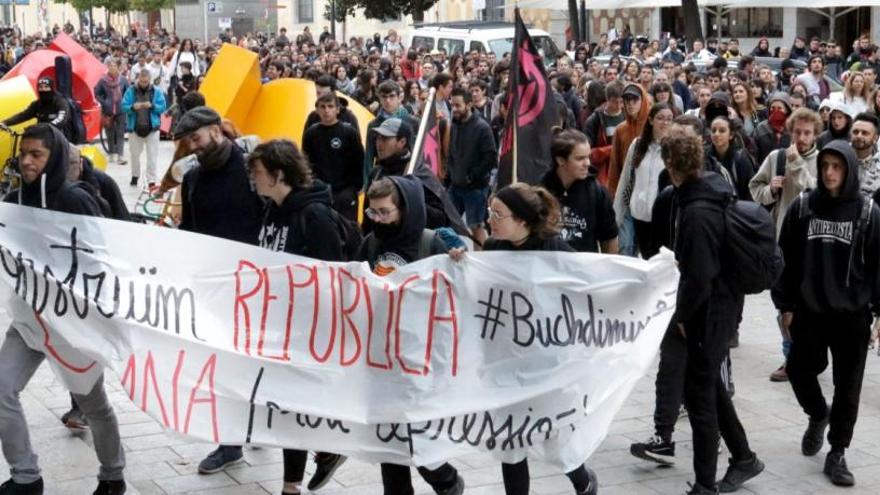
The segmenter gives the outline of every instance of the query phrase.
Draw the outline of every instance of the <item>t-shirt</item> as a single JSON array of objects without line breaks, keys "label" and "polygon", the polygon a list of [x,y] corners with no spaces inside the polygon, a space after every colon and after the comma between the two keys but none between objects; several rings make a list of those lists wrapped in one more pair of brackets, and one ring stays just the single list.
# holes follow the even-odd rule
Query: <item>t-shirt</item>
[{"label": "t-shirt", "polygon": [[559,200],[562,212],[560,237],[578,252],[598,252],[598,243],[613,239],[618,236],[618,231],[612,201],[605,187],[598,183],[595,177],[591,176],[586,179],[576,181],[565,191],[555,171],[551,171],[544,177],[543,185]]},{"label": "t-shirt", "polygon": [[622,111],[616,115],[612,116],[607,114],[603,112],[602,119],[605,125],[605,133],[610,143],[615,133],[617,126],[622,123],[625,119],[625,113]]},{"label": "t-shirt", "polygon": [[303,136],[303,152],[308,156],[315,176],[325,183],[329,184],[334,193],[350,187],[360,189],[363,183],[363,172],[364,150],[360,140],[359,133],[349,124],[337,121],[335,125],[327,126],[317,123],[307,129]]}]

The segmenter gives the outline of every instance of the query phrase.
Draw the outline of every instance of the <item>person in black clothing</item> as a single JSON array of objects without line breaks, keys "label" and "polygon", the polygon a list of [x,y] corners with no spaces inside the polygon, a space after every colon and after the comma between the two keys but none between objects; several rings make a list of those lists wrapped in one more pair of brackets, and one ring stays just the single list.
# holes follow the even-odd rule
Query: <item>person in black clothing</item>
[{"label": "person in black clothing", "polygon": [[[805,456],[813,456],[822,450],[826,428],[830,425],[828,438],[831,448],[825,459],[824,472],[836,486],[853,486],[855,480],[846,463],[844,452],[849,447],[857,418],[872,318],[871,312],[878,313],[880,298],[880,267],[876,254],[880,248],[880,212],[877,205],[861,196],[859,181],[859,163],[849,143],[835,140],[820,151],[817,160],[820,178],[816,190],[804,193],[787,209],[779,240],[785,262],[783,274],[772,292],[774,304],[782,312],[783,324],[790,330],[792,341],[787,363],[788,376],[797,400],[810,419],[800,448]],[[827,367],[829,349],[833,360],[834,398],[829,409],[817,378]]]},{"label": "person in black clothing", "polygon": [[455,88],[452,93],[452,121],[451,134],[447,159],[447,173],[446,178],[449,182],[448,194],[459,214],[463,214],[476,242],[481,243],[486,239],[487,235],[484,225],[486,218],[486,208],[489,191],[489,177],[492,169],[496,167],[498,159],[497,150],[490,126],[484,119],[476,116],[472,110],[471,93],[461,88]]},{"label": "person in black clothing", "polygon": [[[373,131],[377,153],[377,160],[368,178],[368,184],[382,177],[389,176],[404,175],[412,156],[411,151],[413,133],[411,128],[399,118],[389,118]],[[451,227],[458,235],[470,235],[468,230],[439,180],[427,166],[421,164],[416,166],[412,173],[420,180],[425,190],[424,194],[427,213],[427,228]],[[365,230],[369,230],[371,222],[364,222]]]},{"label": "person in black clothing", "polygon": [[[330,213],[332,199],[330,186],[313,177],[308,162],[290,140],[272,140],[257,146],[248,158],[247,167],[258,194],[267,198],[258,239],[260,247],[279,252],[284,252],[326,261],[345,261],[340,228]],[[307,451],[283,449],[284,469],[282,494],[299,494],[307,460]],[[329,482],[334,472],[347,458],[338,454],[318,453],[316,459],[318,467],[308,486],[308,490],[317,490]]]},{"label": "person in black clothing", "polygon": [[338,120],[339,106],[338,99],[334,93],[327,93],[318,98],[315,108],[322,120],[305,131],[302,142],[303,150],[312,165],[312,170],[315,176],[330,186],[333,197],[333,208],[348,219],[357,220],[357,195],[363,184],[363,176],[361,165],[364,159],[364,149],[358,132],[348,124]]},{"label": "person in black clothing", "polygon": [[72,112],[66,99],[54,91],[54,80],[48,77],[39,77],[37,85],[37,100],[31,103],[22,111],[2,121],[3,126],[10,126],[22,123],[35,118],[38,123],[49,123],[59,129],[69,142],[73,136],[73,131],[71,127]]},{"label": "person in black clothing", "polygon": [[[333,76],[324,74],[315,81],[315,85],[316,99],[325,94],[335,94],[336,82]],[[355,115],[348,107],[348,99],[339,97],[339,121],[350,124],[359,134],[360,130],[358,121]],[[304,131],[320,121],[320,117],[317,110],[313,110],[307,117],[304,127]]]},{"label": "person in black clothing", "polygon": [[739,144],[737,139],[740,129],[739,119],[722,116],[717,116],[709,124],[710,144],[705,147],[706,170],[715,171],[725,176],[733,187],[738,199],[749,201],[753,200],[748,184],[756,171],[749,155]]},{"label": "person in black clothing", "polygon": [[131,221],[131,216],[116,182],[106,173],[94,167],[90,159],[82,155],[78,146],[70,144],[70,165],[68,177],[72,181],[81,181],[93,187],[101,200],[106,201],[109,212],[105,217],[126,221]]},{"label": "person in black clothing", "polygon": [[[0,438],[6,463],[10,466],[11,478],[0,486],[0,494],[42,495],[43,483],[36,455],[33,451],[19,395],[45,358],[43,354],[28,347],[19,331],[29,323],[13,321],[0,348]],[[102,216],[99,206],[91,192],[68,179],[69,157],[69,142],[57,128],[48,123],[39,123],[26,129],[21,138],[19,153],[21,186],[4,196],[4,202],[78,215],[97,217]],[[127,490],[123,477],[125,456],[120,439],[117,419],[105,392],[103,374],[87,394],[73,394],[74,400],[91,426],[94,448],[101,465],[98,486],[94,494],[121,495]]]},{"label": "person in black clothing", "polygon": [[[181,190],[182,205],[180,229],[250,244],[255,244],[258,238],[263,203],[258,194],[251,187],[242,152],[233,142],[224,136],[221,130],[221,118],[212,108],[200,106],[190,110],[182,116],[175,129],[175,136],[197,156],[200,164],[184,175]],[[243,459],[241,446],[227,446],[221,445],[199,464],[199,473],[212,474]]]},{"label": "person in black clothing", "polygon": [[578,252],[600,252],[611,254],[618,254],[617,237],[618,231],[611,199],[607,189],[599,183],[596,176],[597,172],[590,164],[590,147],[586,136],[578,130],[568,129],[557,133],[551,146],[554,168],[545,175],[541,184],[554,195],[561,205],[561,238]]},{"label": "person in black clothing", "polygon": [[816,142],[817,148],[822,149],[830,142],[837,139],[849,141],[850,130],[853,119],[848,107],[844,103],[835,101],[829,101],[827,105],[830,109],[828,124],[828,128],[820,134]]},{"label": "person in black clothing", "polygon": [[[724,242],[724,207],[731,199],[733,192],[729,184],[718,174],[703,171],[704,163],[702,138],[688,128],[673,126],[661,141],[661,153],[672,183],[677,188],[676,197],[679,208],[674,236],[675,255],[681,275],[673,320],[677,329],[686,340],[688,356],[685,384],[685,400],[693,433],[695,482],[688,493],[698,495],[737,491],[746,481],[762,472],[764,465],[751,450],[744,430],[722,380],[720,367],[728,351],[728,340],[736,325],[736,297],[721,274],[721,253]],[[730,464],[721,483],[716,482],[719,432],[732,455]]]},{"label": "person in black clothing", "polygon": [[[573,248],[559,237],[560,206],[551,193],[542,187],[532,186],[522,183],[517,183],[505,187],[498,191],[491,200],[488,213],[492,236],[482,245],[485,251],[549,251],[574,252]],[[502,471],[506,495],[528,495],[530,487],[530,480],[528,460],[524,459],[516,463],[502,463]],[[595,495],[598,491],[598,481],[594,472],[582,465],[576,469],[566,474],[578,495]],[[463,258],[465,252],[461,249],[450,250],[450,256],[458,261]]]}]

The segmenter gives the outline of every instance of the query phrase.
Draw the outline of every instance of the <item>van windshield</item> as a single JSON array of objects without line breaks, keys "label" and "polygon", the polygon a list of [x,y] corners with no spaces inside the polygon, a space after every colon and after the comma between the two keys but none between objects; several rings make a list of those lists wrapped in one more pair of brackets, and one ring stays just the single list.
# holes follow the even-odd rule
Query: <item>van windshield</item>
[{"label": "van windshield", "polygon": [[[532,39],[538,48],[540,53],[544,57],[545,65],[552,63],[559,51],[552,39],[548,36],[534,36]],[[488,41],[489,48],[496,56],[499,60],[506,53],[510,53],[513,43],[513,37],[510,38],[496,39]]]}]

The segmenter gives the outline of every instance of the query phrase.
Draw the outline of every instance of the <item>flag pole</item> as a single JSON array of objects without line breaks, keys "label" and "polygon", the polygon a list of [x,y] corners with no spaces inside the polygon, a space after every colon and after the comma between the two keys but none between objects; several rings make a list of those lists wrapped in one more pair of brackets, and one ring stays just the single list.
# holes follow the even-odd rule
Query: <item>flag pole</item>
[{"label": "flag pole", "polygon": [[405,172],[405,175],[412,174],[419,158],[418,154],[419,154],[427,127],[428,117],[428,111],[436,111],[435,104],[435,98],[436,88],[430,88],[428,98],[421,118],[417,135],[412,149],[411,158]]},{"label": "flag pole", "polygon": [[[519,117],[518,113],[520,105],[519,84],[519,71],[520,73],[519,63],[516,64],[511,64],[511,72],[510,77],[514,78],[508,86],[513,88],[513,100],[512,108],[507,111],[513,111],[512,140],[512,163],[511,184],[518,183],[518,125]],[[519,62],[519,47],[516,42],[522,42],[514,37],[514,45],[512,49],[511,57],[516,57]],[[515,23],[522,23],[518,4],[516,1],[515,14]]]}]

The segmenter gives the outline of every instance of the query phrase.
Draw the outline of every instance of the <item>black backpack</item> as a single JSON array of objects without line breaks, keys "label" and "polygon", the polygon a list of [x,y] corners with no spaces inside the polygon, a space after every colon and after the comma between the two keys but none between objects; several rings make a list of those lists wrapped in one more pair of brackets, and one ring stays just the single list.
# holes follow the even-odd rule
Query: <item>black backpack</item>
[{"label": "black backpack", "polygon": [[342,244],[342,252],[345,259],[342,261],[352,261],[357,260],[358,255],[363,238],[359,227],[357,223],[343,216],[334,209],[322,204],[316,204],[305,207],[299,217],[301,223],[299,227],[304,236],[307,236],[305,222],[306,212],[309,208],[320,207],[325,207],[329,215],[337,226]]},{"label": "black backpack", "polygon": [[56,92],[62,96],[66,102],[69,110],[70,115],[66,125],[67,129],[66,136],[71,143],[76,144],[85,144],[87,140],[87,133],[83,118],[82,106],[72,97],[73,84],[72,75],[72,67],[70,58],[65,55],[60,55],[55,58],[56,82]]},{"label": "black backpack", "polygon": [[[784,264],[782,253],[777,243],[775,223],[767,210],[758,203],[732,198],[723,208],[725,232],[721,255],[722,275],[733,292],[739,294],[757,294],[773,287],[783,272]],[[716,208],[722,208],[716,203],[706,203]]]}]

